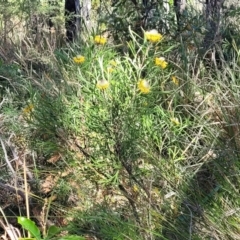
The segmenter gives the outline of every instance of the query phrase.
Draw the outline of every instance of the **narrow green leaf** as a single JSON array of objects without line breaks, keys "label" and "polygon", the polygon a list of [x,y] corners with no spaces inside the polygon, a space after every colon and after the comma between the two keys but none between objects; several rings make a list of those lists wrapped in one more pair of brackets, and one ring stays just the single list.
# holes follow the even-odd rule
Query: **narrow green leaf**
[{"label": "narrow green leaf", "polygon": [[85,240],[85,238],[80,236],[72,235],[68,235],[70,236],[65,236],[60,238],[59,240]]},{"label": "narrow green leaf", "polygon": [[49,239],[56,235],[56,234],[60,232],[60,229],[58,227],[54,226],[50,226],[48,229],[46,238]]},{"label": "narrow green leaf", "polygon": [[40,231],[33,221],[30,220],[30,219],[23,217],[18,217],[18,223],[26,230],[30,232],[32,236],[36,238],[37,240],[41,240],[41,235]]},{"label": "narrow green leaf", "polygon": [[36,240],[36,238],[18,238],[18,240]]}]

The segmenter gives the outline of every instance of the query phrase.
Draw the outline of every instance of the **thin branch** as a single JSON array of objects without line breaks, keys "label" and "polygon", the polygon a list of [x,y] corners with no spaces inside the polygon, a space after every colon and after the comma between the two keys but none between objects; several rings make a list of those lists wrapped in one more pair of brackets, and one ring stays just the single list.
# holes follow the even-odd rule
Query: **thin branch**
[{"label": "thin branch", "polygon": [[13,168],[8,158],[7,152],[4,144],[2,139],[0,138],[1,143],[5,158],[5,160],[10,170],[15,177],[16,175],[16,173]]}]

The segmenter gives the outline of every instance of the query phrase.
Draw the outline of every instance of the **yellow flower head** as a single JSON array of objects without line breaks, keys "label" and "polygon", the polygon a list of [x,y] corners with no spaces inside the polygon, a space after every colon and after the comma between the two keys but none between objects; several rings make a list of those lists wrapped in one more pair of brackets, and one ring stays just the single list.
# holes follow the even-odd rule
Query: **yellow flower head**
[{"label": "yellow flower head", "polygon": [[179,84],[179,80],[176,76],[172,76],[171,78],[173,83],[178,86]]},{"label": "yellow flower head", "polygon": [[180,123],[178,119],[179,118],[174,118],[174,117],[170,119],[173,124],[177,126],[181,124]]},{"label": "yellow flower head", "polygon": [[158,34],[157,30],[153,30],[149,31],[146,31],[145,34],[146,39],[151,42],[154,43],[161,41],[163,38],[163,37],[159,32]]},{"label": "yellow flower head", "polygon": [[155,58],[155,65],[156,65],[162,68],[163,69],[165,69],[167,67],[168,63],[167,60],[166,62],[164,57],[158,57],[160,58]]},{"label": "yellow flower head", "polygon": [[112,59],[109,63],[109,66],[107,68],[107,72],[110,73],[114,72],[115,67],[117,66],[117,62],[113,60]]},{"label": "yellow flower head", "polygon": [[99,82],[98,80],[96,87],[101,90],[104,90],[108,88],[110,84],[109,83],[107,80],[100,80]]},{"label": "yellow flower head", "polygon": [[76,57],[73,57],[73,61],[78,64],[80,64],[84,62],[85,61],[85,57],[81,55],[77,55]]},{"label": "yellow flower head", "polygon": [[34,108],[33,104],[30,104],[23,109],[23,113],[27,115],[28,114],[33,112]]},{"label": "yellow flower head", "polygon": [[108,63],[114,67],[116,67],[117,66],[117,62],[113,60],[112,60]]},{"label": "yellow flower head", "polygon": [[107,72],[110,73],[114,72],[114,68],[113,68],[110,66],[107,67]]},{"label": "yellow flower head", "polygon": [[139,89],[141,93],[148,94],[150,91],[150,86],[148,82],[144,79],[140,79],[140,81],[138,83],[138,89]]},{"label": "yellow flower head", "polygon": [[106,38],[101,36],[102,35],[97,35],[96,37],[95,35],[94,42],[97,44],[102,45],[106,44],[107,40]]},{"label": "yellow flower head", "polygon": [[134,184],[133,186],[133,190],[135,193],[139,192],[139,187],[138,189],[137,185]]}]

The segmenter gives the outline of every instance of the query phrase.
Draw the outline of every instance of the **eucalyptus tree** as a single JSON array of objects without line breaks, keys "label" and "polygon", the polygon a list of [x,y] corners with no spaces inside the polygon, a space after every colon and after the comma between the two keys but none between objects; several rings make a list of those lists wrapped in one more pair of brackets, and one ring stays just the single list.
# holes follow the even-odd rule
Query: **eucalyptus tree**
[{"label": "eucalyptus tree", "polygon": [[205,36],[203,42],[202,51],[203,49],[203,54],[206,54],[207,59],[208,59],[215,65],[217,65],[216,54],[218,45],[219,46],[221,45],[222,39],[221,24],[223,16],[222,12],[225,0],[206,0],[205,5],[205,11],[206,31]]},{"label": "eucalyptus tree", "polygon": [[181,24],[181,17],[183,13],[186,8],[186,4],[187,4],[186,0],[174,0],[174,5],[176,14],[178,29],[179,31]]}]

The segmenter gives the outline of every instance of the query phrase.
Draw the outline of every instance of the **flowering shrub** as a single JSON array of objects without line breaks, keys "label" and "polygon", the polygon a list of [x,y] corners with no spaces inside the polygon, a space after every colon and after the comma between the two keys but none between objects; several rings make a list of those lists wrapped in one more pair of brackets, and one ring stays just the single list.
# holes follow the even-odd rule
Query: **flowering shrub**
[{"label": "flowering shrub", "polygon": [[[139,36],[130,30],[129,35],[131,39],[126,45],[128,53],[124,55],[116,51],[115,47],[108,44],[103,47],[89,47],[89,41],[81,46],[81,55],[74,57],[72,61],[65,61],[62,67],[65,79],[64,84],[60,83],[59,91],[47,97],[38,96],[38,102],[34,104],[34,110],[31,119],[40,130],[49,134],[47,141],[40,139],[42,147],[58,158],[68,154],[69,159],[73,158],[79,175],[88,181],[96,183],[102,189],[113,189],[116,193],[125,197],[124,207],[130,208],[128,219],[138,222],[142,230],[146,229],[145,235],[154,239],[155,232],[161,236],[161,229],[165,223],[159,222],[159,215],[175,220],[175,216],[180,214],[178,199],[174,197],[176,191],[181,192],[184,186],[185,172],[184,164],[188,151],[195,151],[191,144],[190,133],[195,132],[198,126],[187,124],[186,116],[180,112],[186,100],[177,77],[173,73],[177,74],[178,68],[174,69],[174,65],[169,66],[163,55],[168,58],[167,54],[171,51],[171,47],[162,41],[163,36],[156,31],[144,32]],[[99,35],[93,39],[96,44],[103,45],[107,43],[107,39]],[[158,184],[161,179],[174,183],[166,186],[164,194]],[[148,223],[145,218],[146,212],[154,224]],[[106,199],[106,204],[112,207],[114,201]],[[70,153],[65,153],[62,149],[64,144]],[[158,208],[163,203],[167,211]],[[66,86],[64,96],[62,87],[66,82]],[[81,68],[74,65],[84,63]],[[171,198],[170,207],[167,198]],[[119,210],[123,208],[117,203]],[[160,172],[164,176],[159,176]]]}]

